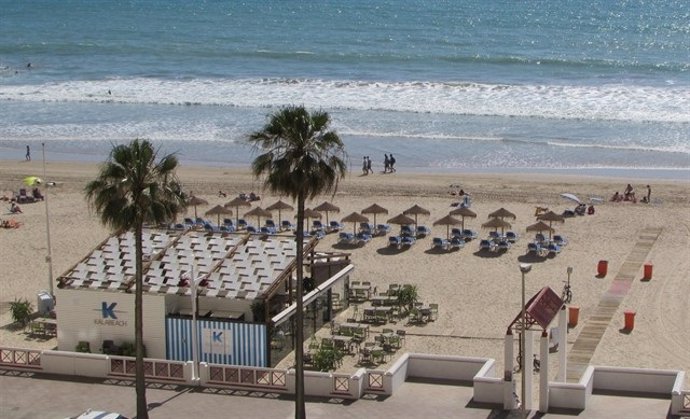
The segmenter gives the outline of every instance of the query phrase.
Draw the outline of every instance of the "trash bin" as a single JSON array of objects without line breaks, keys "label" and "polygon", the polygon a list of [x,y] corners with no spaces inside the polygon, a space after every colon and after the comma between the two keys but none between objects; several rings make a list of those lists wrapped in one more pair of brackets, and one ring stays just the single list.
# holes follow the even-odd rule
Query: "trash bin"
[{"label": "trash bin", "polygon": [[52,311],[54,310],[54,300],[52,296],[46,291],[40,291],[37,295],[37,310],[40,314],[44,315],[48,315]]},{"label": "trash bin", "polygon": [[648,280],[650,280],[652,277],[653,270],[653,266],[651,263],[648,263],[644,264],[644,272],[643,279]]},{"label": "trash bin", "polygon": [[568,315],[568,325],[571,329],[577,326],[579,319],[579,306],[569,306],[568,309],[569,310]]},{"label": "trash bin", "polygon": [[636,313],[637,312],[630,310],[628,310],[624,312],[624,329],[627,331],[632,331],[634,328],[634,321]]},{"label": "trash bin", "polygon": [[607,275],[608,260],[600,260],[598,263],[597,270],[598,276],[603,277]]}]

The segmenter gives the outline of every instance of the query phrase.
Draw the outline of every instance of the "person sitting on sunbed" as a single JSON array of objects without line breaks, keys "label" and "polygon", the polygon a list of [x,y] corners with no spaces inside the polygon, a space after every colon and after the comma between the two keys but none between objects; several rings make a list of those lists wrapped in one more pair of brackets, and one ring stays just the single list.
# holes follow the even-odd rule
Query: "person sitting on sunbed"
[{"label": "person sitting on sunbed", "polygon": [[612,202],[619,202],[621,199],[621,197],[618,191],[616,191],[613,195],[610,200]]},{"label": "person sitting on sunbed", "polygon": [[34,188],[32,191],[32,196],[37,200],[44,200],[44,197],[40,191],[40,189],[38,188]]}]

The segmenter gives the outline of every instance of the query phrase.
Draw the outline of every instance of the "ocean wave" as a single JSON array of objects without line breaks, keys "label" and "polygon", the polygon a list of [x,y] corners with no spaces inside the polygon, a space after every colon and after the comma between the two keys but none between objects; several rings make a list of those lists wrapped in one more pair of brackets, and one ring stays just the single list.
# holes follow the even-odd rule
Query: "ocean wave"
[{"label": "ocean wave", "polygon": [[135,78],[92,81],[87,80],[25,85],[0,85],[0,100],[52,102],[90,102],[198,106],[231,106],[253,108],[272,108],[292,104],[302,104],[308,107],[332,110],[385,111],[442,114],[568,119],[667,122],[690,123],[690,87],[685,86],[585,85],[511,85],[458,82],[389,82],[274,78],[233,80],[216,79],[167,80],[156,78]]}]

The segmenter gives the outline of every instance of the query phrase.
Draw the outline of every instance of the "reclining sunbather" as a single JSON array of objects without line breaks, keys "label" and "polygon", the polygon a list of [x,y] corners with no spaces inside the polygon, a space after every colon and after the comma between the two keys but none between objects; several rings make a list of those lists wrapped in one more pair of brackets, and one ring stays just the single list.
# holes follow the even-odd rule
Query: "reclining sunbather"
[{"label": "reclining sunbather", "polygon": [[22,211],[19,205],[16,204],[16,202],[12,202],[11,205],[10,209],[10,213],[22,213]]}]

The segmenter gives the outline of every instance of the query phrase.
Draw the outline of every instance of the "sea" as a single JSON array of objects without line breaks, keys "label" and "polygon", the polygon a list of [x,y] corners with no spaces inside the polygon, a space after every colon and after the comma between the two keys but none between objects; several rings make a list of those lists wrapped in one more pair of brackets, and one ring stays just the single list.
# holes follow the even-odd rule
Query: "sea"
[{"label": "sea", "polygon": [[163,153],[176,152],[182,165],[247,167],[258,153],[245,141],[250,133],[261,129],[271,114],[290,104],[330,113],[333,128],[342,136],[352,170],[359,172],[363,155],[371,157],[375,171],[383,168],[384,154],[395,154],[398,172],[581,174],[599,176],[690,180],[690,3],[686,0],[346,0],[259,0],[255,1],[171,0],[94,1],[90,0],[0,0],[0,160],[23,160],[28,144],[36,160],[44,149],[48,161],[105,161],[112,146],[138,138],[150,138]]}]

